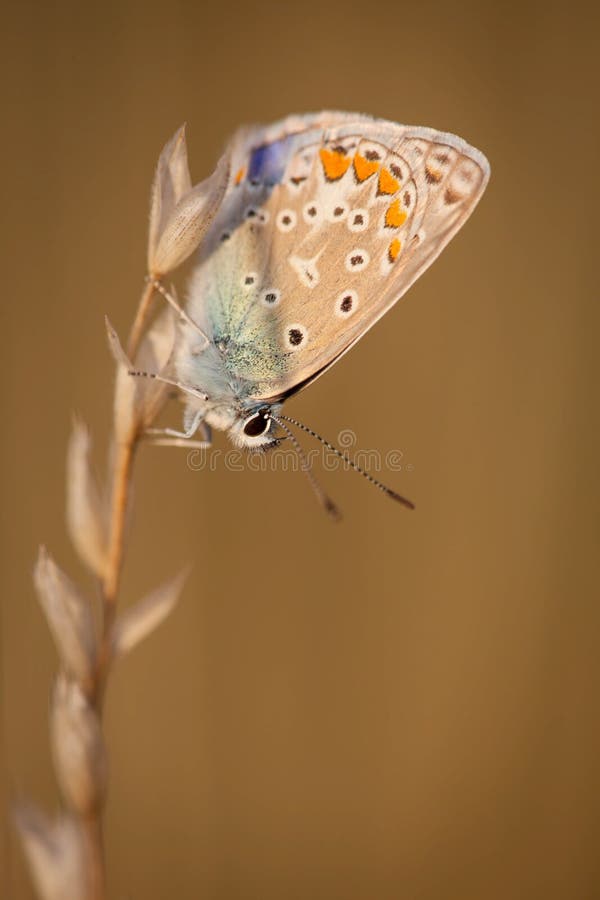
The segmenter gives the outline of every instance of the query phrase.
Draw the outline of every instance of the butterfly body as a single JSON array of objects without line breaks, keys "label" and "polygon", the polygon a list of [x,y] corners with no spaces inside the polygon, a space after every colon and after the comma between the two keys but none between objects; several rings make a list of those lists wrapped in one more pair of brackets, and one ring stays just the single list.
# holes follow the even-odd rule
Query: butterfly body
[{"label": "butterfly body", "polygon": [[289,118],[270,127],[244,130],[231,141],[231,180],[220,209],[200,249],[189,289],[187,312],[192,323],[182,324],[176,359],[177,379],[206,393],[207,400],[189,396],[185,422],[200,420],[228,432],[236,444],[254,449],[272,442],[271,424],[285,399],[308,384],[338,360],[403,294],[436,257],[472,212],[490,177],[486,157],[456,136],[343,113],[323,113],[310,116]]}]

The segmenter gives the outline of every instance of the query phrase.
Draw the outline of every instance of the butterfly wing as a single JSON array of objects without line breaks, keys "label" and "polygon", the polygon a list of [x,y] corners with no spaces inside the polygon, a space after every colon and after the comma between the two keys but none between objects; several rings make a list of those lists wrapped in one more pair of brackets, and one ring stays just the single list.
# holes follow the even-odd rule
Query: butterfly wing
[{"label": "butterfly wing", "polygon": [[226,360],[233,378],[247,385],[247,395],[260,400],[288,395],[311,381],[333,364],[397,301],[432,262],[468,218],[483,193],[489,177],[489,164],[482,154],[454,135],[341,113],[324,113],[307,117],[293,117],[267,129],[251,129],[238,133],[231,145],[233,179],[220,212],[202,248],[191,291],[190,312],[216,340],[225,340],[231,348]]}]

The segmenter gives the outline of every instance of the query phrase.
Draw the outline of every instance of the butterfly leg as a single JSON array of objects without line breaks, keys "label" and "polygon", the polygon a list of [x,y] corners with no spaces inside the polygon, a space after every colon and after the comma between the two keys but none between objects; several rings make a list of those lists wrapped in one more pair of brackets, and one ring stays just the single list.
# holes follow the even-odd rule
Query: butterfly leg
[{"label": "butterfly leg", "polygon": [[[168,428],[161,429],[157,428],[147,428],[144,434],[150,436],[152,444],[160,446],[173,446],[186,447],[189,449],[205,449],[211,446],[212,442],[212,433],[210,427],[206,423],[202,421],[203,411],[199,410],[194,415],[184,431]],[[191,440],[200,429],[203,436],[201,440]]]},{"label": "butterfly leg", "polygon": [[[210,339],[207,336],[192,318],[187,313],[179,303],[177,298],[165,288],[163,284],[158,280],[149,275],[147,279],[152,286],[178,314],[180,319],[192,327],[204,340],[207,347],[210,343]],[[174,293],[174,288],[171,289]]]},{"label": "butterfly leg", "polygon": [[209,449],[212,445],[211,441],[192,440],[183,438],[165,437],[163,438],[155,438],[149,441],[152,446],[173,447],[185,448],[189,450],[194,449],[198,449],[202,450]]}]

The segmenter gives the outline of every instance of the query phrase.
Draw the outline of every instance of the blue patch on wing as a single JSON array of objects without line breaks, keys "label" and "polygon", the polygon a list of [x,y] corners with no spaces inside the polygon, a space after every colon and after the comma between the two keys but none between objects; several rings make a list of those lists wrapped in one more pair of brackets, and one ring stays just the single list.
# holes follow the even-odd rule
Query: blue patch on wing
[{"label": "blue patch on wing", "polygon": [[278,141],[257,147],[251,153],[247,176],[250,181],[255,181],[268,185],[274,185],[280,182],[283,176],[288,159],[293,148],[293,140],[296,135],[290,135]]}]

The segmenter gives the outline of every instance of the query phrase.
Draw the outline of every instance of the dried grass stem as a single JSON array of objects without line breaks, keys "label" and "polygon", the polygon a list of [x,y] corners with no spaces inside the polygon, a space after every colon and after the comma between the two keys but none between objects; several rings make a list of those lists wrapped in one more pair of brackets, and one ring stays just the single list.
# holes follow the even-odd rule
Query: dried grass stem
[{"label": "dried grass stem", "polygon": [[38,895],[45,900],[106,900],[106,873],[104,853],[103,820],[107,783],[107,754],[102,728],[103,702],[113,660],[121,658],[155,629],[175,607],[186,576],[183,572],[160,585],[117,616],[136,448],[168,399],[165,384],[159,379],[143,385],[131,377],[132,363],[160,373],[171,360],[176,338],[173,311],[159,316],[149,329],[148,322],[159,271],[169,273],[194,251],[218,207],[229,178],[229,161],[222,160],[213,176],[192,189],[183,128],[179,130],[161,153],[153,188],[148,253],[149,273],[132,325],[125,355],[114,328],[107,322],[108,336],[116,367],[107,492],[100,488],[91,464],[91,437],[83,421],[74,420],[67,461],[67,520],[74,547],[99,584],[101,628],[97,632],[91,599],[57,564],[42,546],[34,572],[35,587],[59,654],[60,667],[51,696],[50,735],[53,758],[64,809],[51,820],[33,804],[18,803],[15,816]]},{"label": "dried grass stem", "polygon": [[[138,307],[128,340],[127,349],[128,356],[132,359],[135,357],[143,334],[147,318],[149,313],[154,292],[154,285],[150,279],[146,284],[138,305]],[[154,276],[158,279],[160,276]]]}]

